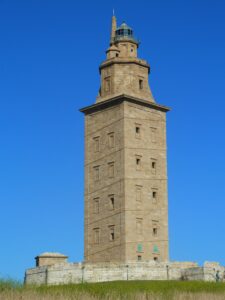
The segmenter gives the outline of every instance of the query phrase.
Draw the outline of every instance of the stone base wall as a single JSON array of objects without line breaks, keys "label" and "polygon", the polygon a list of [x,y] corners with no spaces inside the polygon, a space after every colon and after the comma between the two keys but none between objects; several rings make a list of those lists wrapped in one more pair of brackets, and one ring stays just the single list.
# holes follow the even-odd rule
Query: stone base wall
[{"label": "stone base wall", "polygon": [[134,262],[125,264],[117,263],[98,263],[94,264],[76,263],[66,263],[49,266],[44,266],[31,269],[28,269],[25,274],[25,284],[32,284],[43,285],[41,284],[53,285],[73,283],[94,282],[116,281],[123,280],[195,280],[216,281],[216,274],[219,270],[219,280],[224,280],[225,268],[216,263],[206,263],[202,268],[195,263],[189,262],[177,262],[159,263],[152,261],[146,262]]}]

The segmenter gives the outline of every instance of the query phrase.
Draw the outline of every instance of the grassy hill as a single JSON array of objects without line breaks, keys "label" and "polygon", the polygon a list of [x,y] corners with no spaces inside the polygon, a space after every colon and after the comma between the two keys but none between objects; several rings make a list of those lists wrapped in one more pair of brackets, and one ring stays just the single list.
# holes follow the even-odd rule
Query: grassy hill
[{"label": "grassy hill", "polygon": [[166,299],[187,300],[201,300],[205,299],[214,300],[225,300],[225,283],[192,282],[176,281],[124,281],[101,283],[93,283],[75,284],[55,286],[47,286],[35,287],[29,286],[25,287],[21,284],[10,280],[0,280],[0,300],[79,300],[92,300],[103,299],[112,300],[116,299],[151,300],[162,300]]}]

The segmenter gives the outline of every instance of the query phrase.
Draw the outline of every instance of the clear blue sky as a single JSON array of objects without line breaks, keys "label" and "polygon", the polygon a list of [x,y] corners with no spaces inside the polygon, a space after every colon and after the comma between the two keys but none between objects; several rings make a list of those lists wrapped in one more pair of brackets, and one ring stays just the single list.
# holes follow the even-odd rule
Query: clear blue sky
[{"label": "clear blue sky", "polygon": [[77,109],[94,103],[99,87],[98,66],[105,57],[105,51],[108,46],[112,11],[114,7],[119,24],[124,20],[134,29],[136,35],[141,41],[139,56],[148,60],[151,66],[150,86],[157,102],[172,107],[167,120],[169,195],[169,216],[170,256],[171,260],[189,260],[201,263],[205,260],[219,261],[225,265],[225,76],[225,2],[217,0],[160,0],[118,1],[20,0],[0,0],[0,204],[0,276],[7,276],[22,279],[26,268],[34,266],[34,256],[45,251],[57,251],[69,255],[71,261],[81,261],[83,257],[83,239],[84,121],[83,116]]}]

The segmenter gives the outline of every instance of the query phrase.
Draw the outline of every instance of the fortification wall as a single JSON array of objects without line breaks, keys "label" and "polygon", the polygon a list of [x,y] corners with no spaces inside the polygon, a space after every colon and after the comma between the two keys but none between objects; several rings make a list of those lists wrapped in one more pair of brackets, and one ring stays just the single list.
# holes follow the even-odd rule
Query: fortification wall
[{"label": "fortification wall", "polygon": [[43,284],[47,284],[47,273],[48,267],[46,266],[41,266],[39,267],[34,268],[27,270],[26,269],[25,278],[25,283],[32,284],[42,285]]},{"label": "fortification wall", "polygon": [[161,263],[157,263],[153,261],[149,261],[147,262],[134,262],[125,264],[115,263],[98,263],[94,264],[76,263],[66,263],[39,267],[27,270],[25,276],[25,284],[35,284],[40,285],[45,284],[52,285],[72,283],[93,282],[98,282],[122,280],[195,280],[216,281],[216,274],[219,270],[220,281],[224,278],[225,268],[216,263],[212,264],[206,263],[202,268],[195,263],[189,262],[184,262],[180,263],[176,262]]}]

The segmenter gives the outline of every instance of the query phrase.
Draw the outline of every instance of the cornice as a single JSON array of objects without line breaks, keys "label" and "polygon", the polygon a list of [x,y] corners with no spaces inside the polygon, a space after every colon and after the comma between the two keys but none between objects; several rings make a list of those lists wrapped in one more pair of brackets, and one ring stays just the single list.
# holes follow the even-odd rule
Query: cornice
[{"label": "cornice", "polygon": [[114,57],[116,58],[112,58],[101,63],[101,65],[99,67],[99,71],[101,74],[101,69],[102,69],[111,65],[118,64],[135,64],[139,65],[148,69],[148,74],[150,71],[150,66],[147,62],[147,61],[141,59],[135,58],[120,58]]},{"label": "cornice", "polygon": [[114,97],[111,98],[107,100],[100,102],[94,104],[80,109],[79,111],[85,114],[85,115],[104,109],[113,106],[117,105],[125,101],[141,105],[147,107],[153,108],[153,109],[161,111],[166,112],[170,111],[170,108],[166,106],[157,104],[149,101],[148,100],[144,100],[134,97],[125,94],[121,94],[121,95]]}]

